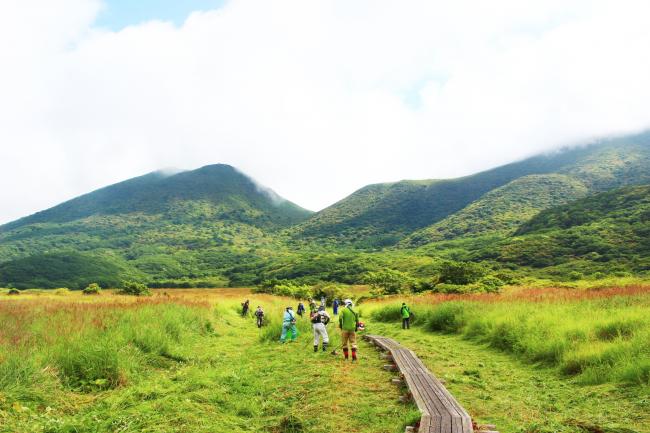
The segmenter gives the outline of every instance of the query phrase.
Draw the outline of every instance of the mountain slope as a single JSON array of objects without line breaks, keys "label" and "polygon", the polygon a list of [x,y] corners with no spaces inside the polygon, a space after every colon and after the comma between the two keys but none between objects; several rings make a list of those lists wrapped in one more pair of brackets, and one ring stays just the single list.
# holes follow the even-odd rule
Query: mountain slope
[{"label": "mountain slope", "polygon": [[638,184],[650,181],[650,132],[638,135],[605,140],[586,146],[538,156],[466,177],[448,180],[402,181],[397,183],[373,185],[365,187],[317,214],[293,230],[293,238],[360,247],[379,247],[393,244],[419,229],[430,226],[463,209],[489,192],[525,176],[534,175],[557,174],[568,176],[568,182],[581,182],[591,193],[630,184]]},{"label": "mountain slope", "polygon": [[567,175],[553,174],[546,175],[531,175],[522,177],[489,192],[463,209],[424,229],[419,230],[410,235],[401,244],[405,246],[417,246],[436,241],[447,240],[465,236],[474,236],[490,233],[505,233],[516,230],[520,224],[526,221],[543,209],[567,203],[573,200],[584,197],[588,194],[588,188],[581,182]]},{"label": "mountain slope", "polygon": [[[282,255],[283,247],[277,239],[279,231],[308,217],[311,213],[261,187],[245,175],[227,165],[214,165],[169,176],[156,172],[98,190],[44,211],[0,227],[0,264],[4,263],[0,283],[24,286],[31,284],[43,286],[44,280],[59,285],[63,280],[58,268],[68,269],[71,285],[83,280],[84,274],[76,274],[62,257],[75,257],[76,268],[87,270],[86,285],[97,276],[98,263],[108,263],[105,268],[120,269],[119,275],[134,275],[153,283],[183,285],[192,281],[207,285],[227,284],[228,280],[223,274],[242,261],[249,261],[273,254]],[[37,272],[26,272],[39,262],[45,265]],[[102,281],[115,282],[103,274]],[[55,267],[57,261],[64,264]]]},{"label": "mountain slope", "polygon": [[612,271],[612,261],[623,270],[638,271],[650,271],[650,185],[626,187],[590,196],[565,205],[543,211],[526,223],[511,237],[484,251],[479,258],[496,260],[525,266],[544,267],[563,265],[578,270],[582,261],[595,263],[605,270]]},{"label": "mountain slope", "polygon": [[[116,215],[140,213],[150,215],[172,212],[181,203],[185,202],[206,204],[210,207],[205,216],[217,219],[231,219],[262,227],[284,227],[300,222],[309,216],[311,212],[281,198],[271,190],[262,188],[250,178],[228,165],[218,164],[167,176],[161,172],[154,172],[94,191],[51,208],[0,227],[1,233],[34,223],[63,223],[97,215]],[[175,216],[183,218],[184,212],[175,212]]]}]

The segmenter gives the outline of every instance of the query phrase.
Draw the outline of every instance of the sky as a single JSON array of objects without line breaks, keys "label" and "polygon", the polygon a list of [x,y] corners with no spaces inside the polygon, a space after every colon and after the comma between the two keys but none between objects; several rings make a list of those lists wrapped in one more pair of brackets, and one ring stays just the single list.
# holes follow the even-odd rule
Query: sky
[{"label": "sky", "polygon": [[478,0],[225,0],[157,1],[97,0],[3,0],[0,5],[0,223],[8,222],[101,187],[162,168],[192,169],[215,163],[231,164],[288,199],[312,210],[320,210],[367,184],[408,179],[456,177],[603,136],[637,132],[650,127],[650,34],[647,30],[650,2],[629,0],[493,0],[489,2]]}]

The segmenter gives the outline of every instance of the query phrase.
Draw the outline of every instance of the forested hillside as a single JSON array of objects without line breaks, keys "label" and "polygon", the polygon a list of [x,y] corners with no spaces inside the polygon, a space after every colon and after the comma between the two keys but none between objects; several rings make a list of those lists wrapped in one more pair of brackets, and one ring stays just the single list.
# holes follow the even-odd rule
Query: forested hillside
[{"label": "forested hillside", "polygon": [[[77,275],[87,275],[83,280],[100,280],[114,284],[124,276],[133,276],[152,282],[175,285],[225,285],[230,281],[223,273],[237,264],[270,255],[281,256],[283,248],[277,241],[278,231],[308,217],[310,213],[257,184],[245,175],[227,165],[212,165],[193,171],[169,175],[156,172],[95,191],[47,210],[0,227],[0,284],[21,286],[58,287],[62,285],[77,287]],[[104,270],[98,274],[98,262],[105,263]],[[74,266],[63,258],[68,255],[74,258]]]},{"label": "forested hillside", "polygon": [[537,268],[559,267],[561,273],[569,269],[579,272],[595,272],[608,273],[618,270],[624,272],[645,272],[650,270],[650,185],[623,188],[598,194],[561,206],[541,212],[519,228],[513,236],[497,244],[495,248],[487,249],[482,253],[481,258],[492,259],[520,266],[529,266]]},{"label": "forested hillside", "polygon": [[[551,190],[556,187],[569,194],[568,199],[577,198],[587,192],[596,192],[630,184],[650,183],[650,132],[638,135],[599,141],[587,146],[541,155],[463,178],[446,180],[403,181],[397,183],[373,185],[364,188],[326,209],[319,212],[295,229],[294,238],[313,240],[325,243],[363,248],[375,248],[391,245],[422,228],[433,226],[408,240],[406,244],[417,245],[442,238],[448,238],[473,232],[475,226],[484,226],[475,231],[481,233],[488,227],[480,220],[486,216],[492,222],[496,222],[495,231],[511,228],[522,222],[535,211],[564,202]],[[564,177],[538,177],[526,182],[524,176],[554,174]],[[463,214],[447,222],[441,221],[462,209]],[[520,179],[523,184],[515,183],[500,192],[495,190]],[[541,194],[539,204],[529,197]],[[491,192],[484,203],[474,203]],[[509,200],[520,201],[521,205],[504,203]],[[534,185],[534,179],[540,180],[540,185]],[[487,209],[494,204],[497,209]],[[545,185],[548,181],[556,185]],[[525,185],[534,187],[531,191]],[[505,195],[501,200],[498,195]],[[463,209],[472,204],[471,208]]]},{"label": "forested hillside", "polygon": [[0,227],[0,286],[81,288],[91,281],[113,286],[126,279],[143,281],[153,286],[199,287],[259,285],[265,281],[326,282],[351,284],[364,283],[369,273],[390,269],[402,272],[402,278],[431,279],[450,261],[479,263],[485,271],[521,276],[532,275],[563,280],[574,270],[578,275],[648,273],[648,187],[617,187],[650,183],[650,133],[602,141],[566,151],[543,155],[459,179],[410,181],[368,186],[315,215],[283,199],[228,165],[215,165],[171,175],[155,172],[95,191],[39,213]]}]

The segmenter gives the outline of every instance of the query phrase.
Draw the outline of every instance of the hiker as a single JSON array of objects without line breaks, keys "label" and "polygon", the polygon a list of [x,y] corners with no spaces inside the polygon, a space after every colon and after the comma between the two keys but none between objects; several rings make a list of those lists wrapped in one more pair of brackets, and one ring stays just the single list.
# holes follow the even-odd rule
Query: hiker
[{"label": "hiker", "polygon": [[410,329],[410,321],[411,313],[409,307],[405,304],[407,303],[403,303],[400,312],[401,312],[402,324],[402,329]]},{"label": "hiker", "polygon": [[311,298],[309,298],[308,303],[309,301],[310,315],[317,311],[317,309],[315,301]]},{"label": "hiker", "polygon": [[301,302],[299,302],[297,309],[297,314],[301,317],[302,317],[305,311],[305,307],[303,303]]},{"label": "hiker", "polygon": [[246,300],[245,302],[241,304],[242,306],[242,316],[247,316],[249,308],[249,300]]},{"label": "hiker", "polygon": [[288,331],[291,333],[291,341],[295,343],[297,335],[296,320],[291,306],[288,306],[284,314],[283,318],[282,331],[280,339],[281,342],[284,343],[286,339]]},{"label": "hiker", "polygon": [[338,315],[339,301],[340,300],[336,299],[333,302],[332,307],[333,305],[333,313],[334,315]]},{"label": "hiker", "polygon": [[324,353],[327,349],[327,346],[329,342],[329,338],[326,327],[330,320],[330,316],[325,310],[325,306],[319,306],[318,311],[311,315],[310,319],[312,323],[314,335],[314,352],[317,352],[320,339],[322,338],[322,349]]},{"label": "hiker", "polygon": [[260,328],[262,327],[263,323],[264,312],[260,305],[258,306],[254,314],[257,319],[257,327]]},{"label": "hiker", "polygon": [[326,300],[325,296],[322,296],[320,301],[320,303],[321,301],[320,306],[325,307],[326,305]]},{"label": "hiker", "polygon": [[348,345],[350,346],[352,353],[352,362],[357,361],[357,356],[356,333],[359,327],[359,316],[353,309],[353,304],[350,299],[346,299],[344,302],[345,307],[343,308],[339,317],[339,326],[341,330],[342,342],[342,346],[345,360],[349,359],[349,350]]}]

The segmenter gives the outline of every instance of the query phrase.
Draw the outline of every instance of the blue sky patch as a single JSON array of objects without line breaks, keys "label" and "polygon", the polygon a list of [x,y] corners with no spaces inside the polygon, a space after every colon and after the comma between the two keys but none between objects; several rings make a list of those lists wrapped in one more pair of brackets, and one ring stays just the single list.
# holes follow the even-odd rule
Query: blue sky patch
[{"label": "blue sky patch", "polygon": [[104,8],[99,14],[95,23],[96,26],[108,28],[115,31],[119,30],[130,25],[136,25],[143,22],[154,20],[172,21],[176,26],[181,25],[188,16],[194,11],[201,11],[217,9],[221,7],[225,4],[225,0],[105,0]]}]

